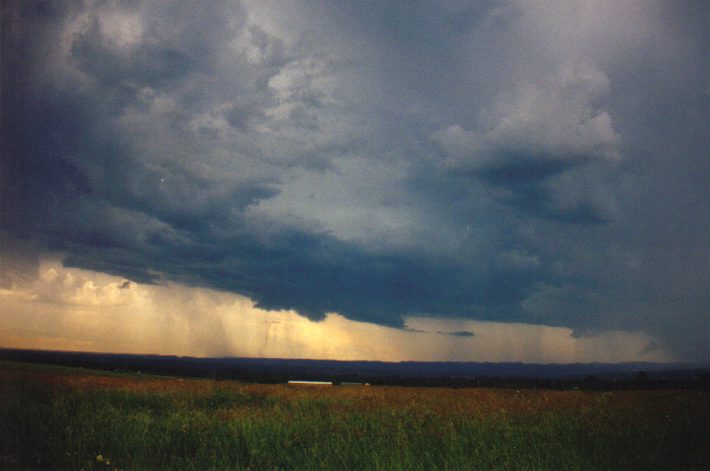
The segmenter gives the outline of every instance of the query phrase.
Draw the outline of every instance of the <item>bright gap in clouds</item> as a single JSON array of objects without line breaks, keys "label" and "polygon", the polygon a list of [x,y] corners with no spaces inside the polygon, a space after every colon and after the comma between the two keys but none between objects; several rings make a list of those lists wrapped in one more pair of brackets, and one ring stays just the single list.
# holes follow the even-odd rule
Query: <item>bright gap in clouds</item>
[{"label": "bright gap in clouds", "polygon": [[121,278],[91,271],[64,267],[56,260],[41,262],[37,277],[17,280],[8,288],[0,289],[0,343],[3,347],[103,352],[151,353],[204,357],[223,356],[398,361],[517,361],[535,363],[648,361],[672,361],[673,357],[661,349],[653,349],[654,339],[645,334],[619,331],[606,331],[583,337],[573,336],[572,329],[539,325],[412,317],[406,319],[407,329],[398,329],[349,320],[335,313],[328,314],[324,321],[314,322],[291,311],[269,311],[257,308],[250,299],[234,294],[176,284],[150,285],[128,282]]}]

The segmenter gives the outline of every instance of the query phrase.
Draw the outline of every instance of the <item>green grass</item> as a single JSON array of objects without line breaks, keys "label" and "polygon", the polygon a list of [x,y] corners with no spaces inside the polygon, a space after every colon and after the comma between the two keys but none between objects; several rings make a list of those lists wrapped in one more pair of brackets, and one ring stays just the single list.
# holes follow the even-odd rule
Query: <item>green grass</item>
[{"label": "green grass", "polygon": [[[488,391],[394,388],[308,388],[244,385],[238,383],[133,377],[105,378],[106,384],[82,370],[27,370],[0,363],[0,467],[43,467],[73,469],[389,469],[709,469],[708,393],[674,392],[659,395],[651,392],[624,393],[557,393],[552,400],[546,391],[528,391],[518,395],[507,391]],[[469,406],[460,406],[464,399],[478,398]]]}]

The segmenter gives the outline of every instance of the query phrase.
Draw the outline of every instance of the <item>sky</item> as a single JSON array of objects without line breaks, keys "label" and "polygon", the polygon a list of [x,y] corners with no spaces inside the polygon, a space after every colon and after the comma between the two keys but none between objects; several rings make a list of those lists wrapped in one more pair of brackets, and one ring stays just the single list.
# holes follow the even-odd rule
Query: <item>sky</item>
[{"label": "sky", "polygon": [[0,347],[212,356],[401,360],[566,362],[671,361],[710,363],[710,39],[710,4],[703,1],[311,1],[307,2],[235,1],[1,1],[0,206]]}]

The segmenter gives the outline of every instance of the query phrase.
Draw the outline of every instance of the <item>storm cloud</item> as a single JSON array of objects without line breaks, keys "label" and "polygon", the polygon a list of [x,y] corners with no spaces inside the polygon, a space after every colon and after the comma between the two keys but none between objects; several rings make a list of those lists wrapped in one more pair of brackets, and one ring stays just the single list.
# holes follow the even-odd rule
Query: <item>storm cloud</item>
[{"label": "storm cloud", "polygon": [[[710,191],[710,61],[710,8],[703,2],[625,2],[407,2],[336,4],[329,2],[2,2],[2,151],[0,161],[0,225],[3,260],[17,260],[19,247],[33,263],[44,254],[62,255],[65,266],[94,270],[149,284],[177,283],[244,294],[264,309],[291,309],[315,321],[329,314],[404,329],[406,316],[516,322],[572,328],[579,337],[610,330],[641,332],[682,360],[710,361]],[[456,330],[451,337],[472,336],[469,330]]]}]

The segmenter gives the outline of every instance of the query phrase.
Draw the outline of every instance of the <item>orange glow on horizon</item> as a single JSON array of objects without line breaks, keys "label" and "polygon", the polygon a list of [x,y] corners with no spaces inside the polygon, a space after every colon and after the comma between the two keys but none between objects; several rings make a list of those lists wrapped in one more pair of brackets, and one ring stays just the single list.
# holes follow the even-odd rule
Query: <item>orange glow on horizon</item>
[{"label": "orange glow on horizon", "polygon": [[[0,289],[0,347],[19,348],[213,357],[223,356],[396,361],[477,361],[572,362],[667,361],[673,359],[663,350],[645,351],[653,339],[641,333],[605,332],[590,337],[574,338],[570,329],[550,326],[417,317],[406,318],[407,329],[399,329],[350,320],[336,313],[328,314],[325,320],[318,322],[311,321],[293,311],[269,311],[258,308],[252,300],[240,295],[171,283],[156,285],[128,283],[122,278],[92,271],[63,267],[58,259],[41,262],[38,275],[32,280],[17,280],[10,288]],[[453,335],[457,332],[473,332],[475,335]]]}]

